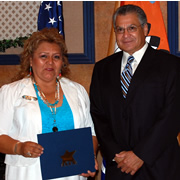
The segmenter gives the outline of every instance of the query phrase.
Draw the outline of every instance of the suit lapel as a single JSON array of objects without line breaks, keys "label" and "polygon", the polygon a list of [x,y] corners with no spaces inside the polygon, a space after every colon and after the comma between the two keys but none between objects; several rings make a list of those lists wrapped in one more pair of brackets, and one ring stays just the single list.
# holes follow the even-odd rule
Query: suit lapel
[{"label": "suit lapel", "polygon": [[134,74],[129,87],[128,92],[126,99],[126,105],[128,105],[131,100],[134,96],[138,87],[139,89],[141,85],[152,71],[152,69],[155,65],[155,63],[157,62],[153,61],[155,54],[155,50],[154,50],[149,46],[145,53]]},{"label": "suit lapel", "polygon": [[109,94],[107,108],[107,112],[110,111],[111,111],[111,118],[113,121],[112,126],[114,137],[115,137],[117,142],[121,142],[122,144],[126,144],[127,147],[126,139],[125,141],[124,138],[124,137],[128,137],[123,135],[129,132],[125,131],[129,125],[129,122],[127,121],[123,121],[121,120],[123,115],[124,103],[125,101],[123,97],[121,86],[120,77],[121,76],[120,69],[121,71],[122,52],[115,54],[114,57],[109,62],[105,71],[108,74],[107,79],[108,85],[109,87],[106,92]]},{"label": "suit lapel", "polygon": [[121,73],[120,75],[121,66],[122,56],[122,52],[118,53],[117,52],[117,56],[113,59],[115,60],[112,59],[111,65],[110,69],[108,66],[108,68],[111,72],[107,73],[110,75],[108,75],[109,79],[106,81],[111,82],[110,85],[110,89],[111,87],[113,91],[112,91],[113,93],[111,94],[112,98],[117,100],[118,98],[121,102],[122,97],[123,99],[121,87],[120,77]]}]

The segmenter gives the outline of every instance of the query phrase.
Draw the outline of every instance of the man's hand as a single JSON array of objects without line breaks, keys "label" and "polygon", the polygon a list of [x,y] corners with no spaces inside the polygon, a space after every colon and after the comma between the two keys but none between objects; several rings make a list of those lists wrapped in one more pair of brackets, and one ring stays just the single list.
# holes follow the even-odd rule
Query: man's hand
[{"label": "man's hand", "polygon": [[143,160],[142,160],[137,156],[132,152],[134,151],[123,151],[118,154],[117,153],[114,159],[118,165],[116,166],[119,168],[121,168],[121,171],[127,173],[127,174],[130,173],[132,175],[134,175],[138,170],[139,169],[141,168],[144,162]]}]

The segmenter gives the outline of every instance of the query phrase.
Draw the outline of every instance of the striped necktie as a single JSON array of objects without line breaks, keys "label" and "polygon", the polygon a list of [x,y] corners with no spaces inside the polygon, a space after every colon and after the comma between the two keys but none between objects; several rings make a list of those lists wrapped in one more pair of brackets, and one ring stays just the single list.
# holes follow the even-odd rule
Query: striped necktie
[{"label": "striped necktie", "polygon": [[129,87],[132,76],[132,68],[131,63],[133,62],[134,58],[133,56],[129,56],[128,61],[127,59],[127,63],[121,75],[121,86],[123,94],[123,96],[125,99],[128,91],[128,87]]}]

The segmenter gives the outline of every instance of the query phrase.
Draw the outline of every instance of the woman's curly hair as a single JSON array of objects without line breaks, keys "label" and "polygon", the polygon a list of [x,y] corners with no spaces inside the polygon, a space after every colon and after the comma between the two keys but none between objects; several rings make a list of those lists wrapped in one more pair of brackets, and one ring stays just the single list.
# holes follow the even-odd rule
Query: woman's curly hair
[{"label": "woman's curly hair", "polygon": [[32,58],[34,53],[38,47],[42,42],[55,43],[60,47],[62,55],[63,63],[63,65],[61,71],[62,76],[67,77],[69,77],[68,76],[70,72],[69,68],[69,64],[67,56],[67,49],[63,36],[59,34],[58,29],[54,28],[45,28],[40,31],[36,32],[34,32],[25,42],[23,51],[20,55],[20,71],[17,76],[14,80],[22,79],[28,75],[29,75],[30,71],[30,58]]}]

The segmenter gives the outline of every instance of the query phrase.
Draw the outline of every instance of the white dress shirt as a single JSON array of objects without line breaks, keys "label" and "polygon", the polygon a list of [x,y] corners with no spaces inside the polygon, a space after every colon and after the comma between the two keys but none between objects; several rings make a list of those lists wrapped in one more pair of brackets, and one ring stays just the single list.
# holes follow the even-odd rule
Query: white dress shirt
[{"label": "white dress shirt", "polygon": [[[134,60],[131,64],[132,68],[132,73],[133,75],[142,58],[148,46],[148,45],[147,41],[144,46],[139,50],[137,51],[133,54],[132,55],[134,58]],[[124,69],[127,63],[128,57],[131,55],[127,53],[128,52],[123,51],[123,55],[121,65],[121,74]]]}]

